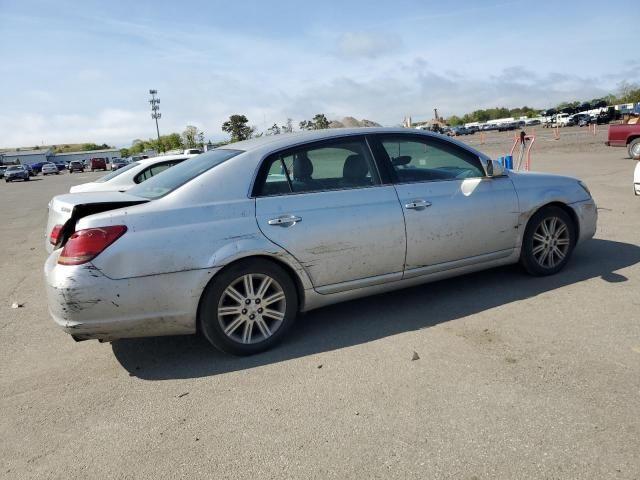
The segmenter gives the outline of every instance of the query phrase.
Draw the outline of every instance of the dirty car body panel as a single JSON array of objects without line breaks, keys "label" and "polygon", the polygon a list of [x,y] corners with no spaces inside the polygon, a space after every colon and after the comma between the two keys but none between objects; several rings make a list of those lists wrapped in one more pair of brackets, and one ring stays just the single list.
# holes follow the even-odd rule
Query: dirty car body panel
[{"label": "dirty car body panel", "polygon": [[[196,333],[202,294],[225,268],[241,259],[265,258],[282,266],[295,281],[301,312],[338,302],[518,261],[525,227],[536,211],[547,204],[560,204],[573,213],[581,241],[594,236],[597,218],[594,200],[575,178],[507,171],[497,176],[486,175],[490,160],[484,155],[454,140],[428,132],[376,128],[372,129],[340,129],[258,138],[207,152],[155,176],[126,193],[114,192],[69,194],[56,197],[50,203],[46,238],[57,224],[66,229],[53,246],[47,238],[49,254],[45,270],[49,308],[54,321],[77,339],[112,339],[128,337]],[[126,232],[91,260],[77,266],[58,263],[68,238],[75,232],[125,225]],[[402,139],[407,135],[445,147],[468,163],[460,167],[445,165],[427,170],[415,150],[410,156],[383,144],[384,135]],[[315,163],[315,172],[309,175],[309,162]],[[225,160],[207,162],[218,155]]]}]

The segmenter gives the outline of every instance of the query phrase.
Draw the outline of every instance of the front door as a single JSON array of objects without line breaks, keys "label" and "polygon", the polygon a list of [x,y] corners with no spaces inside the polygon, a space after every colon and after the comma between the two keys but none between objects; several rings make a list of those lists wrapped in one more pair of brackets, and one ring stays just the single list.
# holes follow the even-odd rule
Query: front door
[{"label": "front door", "polygon": [[[266,237],[292,254],[306,270],[315,288],[326,291],[335,291],[402,277],[405,252],[405,232],[403,215],[393,185],[380,185],[380,178],[364,138],[357,136],[309,144],[271,155],[260,170],[254,190],[256,197],[256,215],[259,227]],[[321,288],[333,285],[334,289]]]},{"label": "front door", "polygon": [[484,258],[506,256],[513,252],[517,238],[518,202],[514,187],[508,176],[487,178],[478,156],[448,141],[426,136],[382,135],[377,137],[377,151],[382,153],[395,178],[397,193],[405,216],[407,237],[406,276],[410,276],[412,271],[460,260],[480,261]]}]

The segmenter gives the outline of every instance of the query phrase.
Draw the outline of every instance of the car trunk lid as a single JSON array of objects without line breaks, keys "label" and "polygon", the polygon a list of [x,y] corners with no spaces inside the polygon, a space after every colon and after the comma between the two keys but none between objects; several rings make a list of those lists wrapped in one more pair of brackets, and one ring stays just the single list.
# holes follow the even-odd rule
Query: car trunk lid
[{"label": "car trunk lid", "polygon": [[[64,246],[69,237],[74,233],[77,221],[84,217],[94,214],[148,202],[148,199],[143,198],[119,192],[88,192],[84,193],[67,194],[55,196],[48,205],[48,218],[45,236],[46,249],[49,253],[55,249]],[[56,226],[59,226],[55,245],[50,242],[51,233]]]}]

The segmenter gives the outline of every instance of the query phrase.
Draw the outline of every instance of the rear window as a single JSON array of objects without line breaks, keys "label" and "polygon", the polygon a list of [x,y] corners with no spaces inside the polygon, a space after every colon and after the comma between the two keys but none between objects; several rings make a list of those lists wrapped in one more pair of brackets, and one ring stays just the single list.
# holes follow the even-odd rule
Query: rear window
[{"label": "rear window", "polygon": [[129,191],[130,194],[149,199],[155,199],[167,194],[214,167],[233,157],[243,153],[241,150],[217,149],[192,158],[172,167],[140,184]]},{"label": "rear window", "polygon": [[132,162],[126,166],[119,169],[113,171],[108,174],[101,177],[94,182],[98,183],[102,183],[108,181],[137,166],[140,165],[139,162]]}]

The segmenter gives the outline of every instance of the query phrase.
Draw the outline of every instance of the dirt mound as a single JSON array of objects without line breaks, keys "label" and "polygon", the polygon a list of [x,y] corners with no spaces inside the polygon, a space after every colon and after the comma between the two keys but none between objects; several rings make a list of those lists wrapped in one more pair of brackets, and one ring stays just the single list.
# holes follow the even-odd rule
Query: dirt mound
[{"label": "dirt mound", "polygon": [[340,120],[334,120],[329,123],[330,128],[347,128],[370,127],[381,127],[381,125],[375,122],[366,119],[358,120],[353,117],[345,117]]}]

